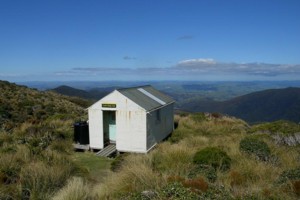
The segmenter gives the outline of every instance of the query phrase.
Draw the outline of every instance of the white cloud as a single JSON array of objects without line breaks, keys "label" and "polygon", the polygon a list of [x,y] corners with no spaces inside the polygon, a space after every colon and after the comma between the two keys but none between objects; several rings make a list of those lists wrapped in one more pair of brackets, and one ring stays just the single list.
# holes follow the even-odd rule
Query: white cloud
[{"label": "white cloud", "polygon": [[218,62],[212,59],[204,59],[201,58],[197,59],[192,59],[179,61],[175,67],[182,69],[186,71],[193,69],[194,74],[196,71],[201,72],[213,73],[224,74],[237,74],[252,75],[273,76],[277,76],[285,74],[289,74],[300,73],[300,65],[273,64],[263,63],[232,63]]},{"label": "white cloud", "polygon": [[210,58],[199,58],[197,59],[193,59],[183,60],[178,62],[178,66],[183,65],[185,66],[190,65],[194,65],[192,66],[196,65],[209,64],[216,64],[216,61]]},{"label": "white cloud", "polygon": [[296,74],[300,74],[300,65],[273,64],[263,63],[239,63],[219,62],[210,58],[198,58],[192,59],[182,60],[178,62],[174,66],[153,68],[121,68],[99,67],[81,67],[73,68],[67,71],[56,72],[55,76],[77,77],[81,78],[96,77],[100,77],[104,79],[108,79],[119,78],[132,80],[133,79],[143,79],[182,80],[200,79],[202,80],[209,77],[218,77],[218,79],[231,80],[240,80],[246,77],[255,80],[279,80],[283,77],[286,81],[286,77],[293,77],[294,80],[299,79]]}]

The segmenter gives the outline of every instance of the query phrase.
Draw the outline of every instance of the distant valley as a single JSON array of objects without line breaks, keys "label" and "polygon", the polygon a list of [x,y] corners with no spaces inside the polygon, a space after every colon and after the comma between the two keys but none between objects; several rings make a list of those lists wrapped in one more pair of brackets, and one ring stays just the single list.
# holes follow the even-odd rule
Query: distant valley
[{"label": "distant valley", "polygon": [[[280,88],[280,85],[284,86],[284,84],[280,82],[281,83],[241,83],[227,82],[225,83],[181,83],[183,84],[175,83],[155,83],[152,85],[176,100],[176,110],[191,112],[214,112],[234,116],[242,119],[250,123],[254,123],[281,120],[288,120],[296,122],[300,122],[300,88],[296,87]],[[86,90],[80,89],[76,89],[72,87],[64,85],[50,90],[68,96],[74,96],[90,100],[91,103],[100,99],[115,89],[122,87],[120,86],[112,86],[92,88]],[[264,89],[272,86],[280,89]],[[290,85],[297,85],[298,82],[294,82]]]}]

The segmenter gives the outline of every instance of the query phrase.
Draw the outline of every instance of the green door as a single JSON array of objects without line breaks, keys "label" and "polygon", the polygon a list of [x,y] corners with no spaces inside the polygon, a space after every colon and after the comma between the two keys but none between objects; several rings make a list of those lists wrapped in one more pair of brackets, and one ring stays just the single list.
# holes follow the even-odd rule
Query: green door
[{"label": "green door", "polygon": [[115,116],[115,112],[110,112],[109,127],[109,138],[110,142],[115,142],[116,140],[116,123]]}]

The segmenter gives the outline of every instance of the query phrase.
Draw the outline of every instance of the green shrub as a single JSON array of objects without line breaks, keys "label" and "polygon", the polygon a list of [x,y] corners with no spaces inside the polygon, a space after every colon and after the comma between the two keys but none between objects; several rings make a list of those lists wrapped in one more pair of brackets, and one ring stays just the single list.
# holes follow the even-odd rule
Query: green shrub
[{"label": "green shrub", "polygon": [[211,166],[205,165],[197,165],[196,167],[191,170],[188,176],[190,178],[194,178],[198,176],[199,175],[201,175],[208,179],[210,182],[215,182],[217,178],[217,174],[216,169]]},{"label": "green shrub", "polygon": [[216,170],[219,169],[223,171],[230,169],[231,163],[231,159],[227,154],[227,153],[218,148],[214,147],[208,147],[199,151],[195,154],[193,159],[194,163],[198,165],[203,166],[207,165],[212,167]]},{"label": "green shrub", "polygon": [[277,183],[284,183],[288,181],[291,181],[300,180],[300,167],[297,168],[283,171],[279,177],[277,181]]},{"label": "green shrub", "polygon": [[236,199],[231,195],[230,191],[226,190],[223,186],[213,185],[215,186],[209,187],[209,188],[206,192],[201,195],[198,199],[205,200],[231,200]]},{"label": "green shrub", "polygon": [[263,141],[262,141],[255,137],[246,137],[240,141],[240,150],[249,154],[255,155],[258,159],[264,161],[268,161],[270,157],[270,149],[267,144]]},{"label": "green shrub", "polygon": [[129,193],[124,195],[119,199],[126,200],[152,200],[157,199],[156,196],[157,198],[157,193],[155,191],[149,190],[151,191],[146,191],[145,190],[146,194],[140,193],[142,192],[137,192]]},{"label": "green shrub", "polygon": [[183,183],[184,187],[189,188],[192,192],[200,194],[203,192],[206,192],[208,189],[208,183],[201,177],[199,177],[195,179],[189,179],[184,181]]},{"label": "green shrub", "polygon": [[169,183],[169,184],[163,188],[162,192],[164,197],[165,197],[168,199],[184,199],[189,200],[198,199],[198,195],[192,192],[191,192],[189,188],[185,188],[182,183],[178,182]]}]

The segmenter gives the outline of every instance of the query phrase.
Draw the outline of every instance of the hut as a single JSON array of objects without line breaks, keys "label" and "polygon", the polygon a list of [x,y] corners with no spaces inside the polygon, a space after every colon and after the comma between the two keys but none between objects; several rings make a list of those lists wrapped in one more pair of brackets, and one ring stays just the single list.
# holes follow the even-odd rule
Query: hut
[{"label": "hut", "polygon": [[116,151],[123,152],[131,152],[146,153],[153,148],[156,144],[164,139],[173,131],[174,125],[174,100],[166,95],[155,89],[149,85],[144,86],[120,89],[115,90],[88,108],[90,149],[102,149],[111,144],[115,144]]}]

